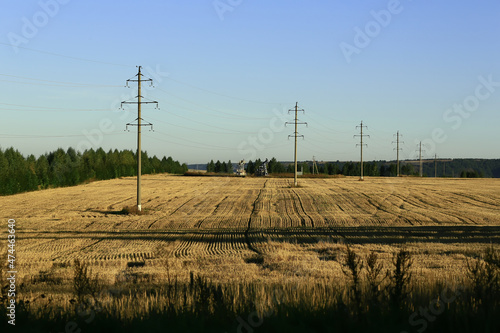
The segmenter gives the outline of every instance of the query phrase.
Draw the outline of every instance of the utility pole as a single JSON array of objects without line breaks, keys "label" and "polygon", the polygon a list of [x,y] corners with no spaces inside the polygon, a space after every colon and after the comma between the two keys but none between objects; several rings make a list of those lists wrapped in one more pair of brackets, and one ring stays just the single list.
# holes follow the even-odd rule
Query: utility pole
[{"label": "utility pole", "polygon": [[419,166],[420,164],[419,172],[419,176],[422,177],[423,177],[423,172],[422,155],[422,143],[420,140],[419,147]]},{"label": "utility pole", "polygon": [[141,104],[156,104],[156,108],[158,108],[158,102],[154,101],[142,101],[143,96],[141,94],[141,82],[149,82],[152,87],[153,83],[152,79],[148,78],[144,79],[141,73],[141,66],[138,66],[138,74],[135,75],[136,79],[130,79],[126,81],[126,86],[128,87],[129,82],[137,82],[138,86],[138,90],[137,101],[123,101],[120,105],[127,104],[137,104],[138,108],[138,112],[137,123],[126,123],[126,130],[128,130],[128,126],[137,126],[138,129],[137,134],[137,211],[140,212],[142,211],[141,200],[141,176],[142,172],[141,168],[142,164],[141,157],[141,126],[150,126],[150,130],[153,131],[153,124],[147,122],[143,124],[142,122],[143,120],[141,116]]},{"label": "utility pole", "polygon": [[317,173],[319,176],[319,170],[316,163],[315,158],[315,156],[313,156],[313,176],[315,173],[315,169]]},{"label": "utility pole", "polygon": [[294,124],[295,126],[295,130],[293,134],[288,136],[289,139],[292,135],[295,139],[294,158],[294,185],[296,188],[297,184],[297,137],[301,137],[304,138],[304,136],[298,134],[298,130],[297,128],[298,124],[304,124],[307,126],[307,122],[299,122],[298,119],[297,115],[299,111],[304,113],[305,111],[302,109],[298,110],[298,102],[296,102],[296,105],[294,109],[291,109],[287,111],[290,112],[295,112],[295,117],[294,122],[286,122],[285,125],[290,124]]},{"label": "utility pole", "polygon": [[[400,175],[400,171],[399,154],[400,150],[402,150],[402,148],[399,148],[400,141],[399,138],[401,136],[403,136],[399,134],[399,131],[397,131],[397,134],[395,134],[397,138],[396,144],[397,142],[397,148],[395,148],[393,149],[397,151],[397,177],[401,176]],[[395,142],[393,141],[392,143],[394,144]],[[400,142],[403,143],[405,142]]]},{"label": "utility pole", "polygon": [[360,144],[355,145],[361,147],[360,168],[360,179],[358,180],[364,180],[363,175],[363,146],[367,146],[367,144],[363,144],[363,137],[369,137],[369,135],[363,135],[363,128],[367,128],[367,126],[364,126],[362,120],[359,126],[356,126],[356,128],[360,128],[360,135],[354,135],[354,137],[360,137]]},{"label": "utility pole", "polygon": [[435,154],[434,165],[435,163],[434,167],[435,165],[435,173],[434,177],[437,178],[437,154]]}]

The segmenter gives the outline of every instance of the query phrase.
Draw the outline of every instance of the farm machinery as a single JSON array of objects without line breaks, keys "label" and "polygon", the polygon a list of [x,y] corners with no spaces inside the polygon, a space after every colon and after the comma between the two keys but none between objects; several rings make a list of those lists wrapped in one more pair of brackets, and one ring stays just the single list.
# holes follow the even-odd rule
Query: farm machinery
[{"label": "farm machinery", "polygon": [[236,175],[239,176],[244,177],[246,176],[245,165],[245,160],[242,160],[238,163],[238,167],[236,171]]}]

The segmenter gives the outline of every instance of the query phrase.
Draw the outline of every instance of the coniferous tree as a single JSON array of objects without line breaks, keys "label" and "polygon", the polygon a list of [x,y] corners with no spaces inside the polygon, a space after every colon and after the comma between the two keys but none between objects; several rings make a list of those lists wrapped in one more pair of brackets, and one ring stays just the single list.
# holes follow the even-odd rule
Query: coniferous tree
[{"label": "coniferous tree", "polygon": [[255,172],[255,165],[253,161],[252,163],[251,159],[247,164],[246,171],[247,174],[254,174]]},{"label": "coniferous tree", "polygon": [[220,161],[218,159],[217,162],[215,164],[214,172],[217,173],[221,172],[221,166],[222,166]]}]

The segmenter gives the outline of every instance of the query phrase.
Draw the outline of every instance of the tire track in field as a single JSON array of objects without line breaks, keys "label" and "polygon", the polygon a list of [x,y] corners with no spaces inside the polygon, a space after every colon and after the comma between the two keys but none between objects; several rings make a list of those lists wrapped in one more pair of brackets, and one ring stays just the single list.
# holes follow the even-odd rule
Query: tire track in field
[{"label": "tire track in field", "polygon": [[186,205],[188,203],[196,198],[196,197],[197,196],[193,197],[186,201],[175,209],[175,210],[171,212],[168,216],[172,216],[174,214],[180,209]]},{"label": "tire track in field", "polygon": [[353,197],[347,194],[352,193],[356,194],[354,191],[342,186],[338,185],[337,185],[341,191],[341,192],[331,188],[330,191],[334,193],[336,195],[336,199],[340,198],[346,205],[348,207],[353,207],[350,209],[341,209],[347,213],[351,211],[358,211],[367,214],[371,214],[371,212],[366,209],[359,204],[357,202],[356,198]]},{"label": "tire track in field", "polygon": [[[313,219],[306,211],[304,207],[303,202],[299,195],[294,188],[292,191],[294,193],[298,200],[300,205],[300,207],[305,216],[307,216],[309,219],[311,226],[314,227],[314,223]],[[301,216],[298,211],[298,208],[296,203],[294,199],[293,203],[294,202],[295,209],[298,215]],[[306,220],[302,217],[301,217],[302,225],[305,226],[306,226],[305,221]]]},{"label": "tire track in field", "polygon": [[252,246],[249,236],[249,234],[251,227],[252,220],[256,212],[257,203],[260,199],[264,188],[265,188],[268,181],[269,180],[266,180],[263,186],[264,187],[259,190],[259,193],[256,198],[252,205],[252,211],[249,217],[247,229],[245,231],[245,241],[249,249],[254,252],[260,255],[261,255],[261,252]]},{"label": "tire track in field", "polygon": [[216,204],[212,212],[207,216],[200,220],[195,224],[195,228],[201,228],[201,226],[206,220],[211,218],[215,218],[219,209],[219,208],[224,201],[228,199],[229,196],[226,196]]},{"label": "tire track in field", "polygon": [[89,248],[105,240],[102,238],[88,245],[78,249],[77,250],[73,249],[66,252],[58,256],[53,258],[53,260],[56,260],[64,256],[65,257],[69,256],[74,253],[77,252],[83,252],[84,250]]},{"label": "tire track in field", "polygon": [[[452,192],[451,194],[458,197],[465,198],[469,199],[469,200],[468,204],[473,205],[480,208],[488,208],[484,205],[491,206],[493,207],[490,207],[498,210],[499,205],[497,204],[499,203],[493,203],[485,201],[484,200],[492,201],[491,200],[490,198],[484,199],[486,198],[481,198],[475,197],[469,194]],[[479,204],[476,203],[481,203]]]},{"label": "tire track in field", "polygon": [[107,209],[110,210],[114,209],[115,206],[130,200],[132,200],[136,197],[132,197],[133,196],[126,198],[126,199],[115,202],[109,205],[108,205]]}]

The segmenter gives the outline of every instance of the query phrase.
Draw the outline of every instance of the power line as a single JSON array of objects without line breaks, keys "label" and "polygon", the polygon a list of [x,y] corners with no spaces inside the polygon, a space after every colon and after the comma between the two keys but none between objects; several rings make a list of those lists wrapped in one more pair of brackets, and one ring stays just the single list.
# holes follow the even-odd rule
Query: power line
[{"label": "power line", "polygon": [[[184,137],[183,136],[182,141],[188,142],[199,145],[204,146],[205,150],[207,148],[216,148],[229,150],[232,149],[237,149],[235,148],[225,147],[221,146],[211,145],[203,143],[197,142],[187,139]],[[176,138],[166,133],[155,131],[155,133],[159,133],[161,134],[175,139]]]},{"label": "power line", "polygon": [[116,66],[129,67],[133,67],[132,65],[128,65],[115,63],[107,62],[96,60],[88,59],[79,57],[69,56],[53,52],[51,52],[20,46],[7,43],[0,42],[0,45],[15,47],[22,49],[29,50],[29,51],[41,53],[60,57],[76,60],[87,62],[97,63]]},{"label": "power line", "polygon": [[54,110],[58,110],[65,111],[65,110],[72,111],[113,111],[110,109],[74,109],[62,108],[52,107],[38,106],[26,105],[16,104],[4,103],[0,103],[0,105],[14,106],[19,107],[34,108]]},{"label": "power line", "polygon": [[[255,120],[270,119],[267,117],[252,117],[231,113],[222,111],[209,107],[198,104],[191,101],[172,94],[160,88],[156,88],[159,90],[163,92],[168,95],[183,101],[190,104],[206,109],[213,111],[217,113],[224,114],[229,116],[231,117],[223,117],[219,115],[216,116],[220,118],[235,119],[244,119]],[[167,102],[167,104],[168,104],[191,111],[197,113],[207,114],[200,111],[197,111],[189,108],[183,107]]]},{"label": "power line", "polygon": [[176,114],[172,112],[165,112],[176,117],[196,123],[206,126],[210,126],[212,128],[219,129],[225,131],[230,131],[234,133],[235,134],[255,134],[255,132],[251,132],[235,131],[226,128],[218,127],[213,125],[209,125],[205,123],[182,116]]},{"label": "power line", "polygon": [[[0,74],[0,76],[16,78],[17,79],[29,80],[34,81],[44,82],[48,82],[49,84],[42,83],[24,82],[15,81],[7,80],[0,80],[1,81],[8,82],[12,82],[24,84],[42,85],[55,86],[62,86],[83,87],[87,86],[92,87],[121,87],[123,86],[115,85],[111,85],[84,83],[69,82],[38,79],[18,76],[6,74]],[[57,83],[57,85],[55,84],[50,84],[53,83]]]},{"label": "power line", "polygon": [[157,119],[158,118],[148,117],[151,119],[159,122],[168,124],[168,125],[185,129],[192,131],[211,134],[231,135],[235,135],[237,133],[231,132],[209,131],[195,128],[185,126],[172,123],[168,123],[164,121]]},{"label": "power line", "polygon": [[202,88],[195,86],[191,84],[187,83],[174,79],[170,77],[167,77],[167,79],[184,85],[192,88],[212,94],[236,100],[259,104],[285,104],[287,103],[268,102],[258,101],[241,98],[227,95],[216,92]]},{"label": "power line", "polygon": [[63,109],[50,109],[36,110],[22,109],[4,108],[0,108],[1,111],[20,112],[39,112],[37,113],[46,112],[60,112],[64,113],[77,112],[100,112],[107,111],[111,112],[113,110],[105,109],[102,110],[98,109],[79,109],[81,110],[75,109],[67,109],[69,110]]},{"label": "power line", "polygon": [[[22,139],[27,138],[31,139],[36,138],[57,138],[76,137],[87,137],[87,135],[81,134],[56,135],[41,135],[19,134],[0,134],[0,137],[4,138],[17,139]],[[118,132],[103,133],[103,135],[121,135],[125,134],[122,131]]]}]

